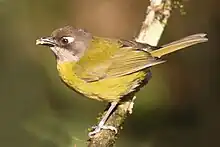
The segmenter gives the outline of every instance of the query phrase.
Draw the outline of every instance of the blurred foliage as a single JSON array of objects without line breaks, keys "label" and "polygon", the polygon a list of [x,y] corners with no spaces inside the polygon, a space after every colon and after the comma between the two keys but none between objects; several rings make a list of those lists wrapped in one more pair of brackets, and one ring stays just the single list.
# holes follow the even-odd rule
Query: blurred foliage
[{"label": "blurred foliage", "polygon": [[[0,147],[29,147],[69,147],[75,145],[79,147],[84,146],[87,138],[87,128],[96,123],[96,115],[104,109],[106,104],[84,98],[65,87],[58,77],[54,58],[49,49],[35,46],[36,38],[50,34],[55,29],[67,25],[83,28],[98,36],[117,37],[131,39],[137,34],[144,18],[145,12],[148,5],[148,0],[49,0],[0,0],[0,7],[0,47],[1,51],[0,58],[0,65],[1,69],[0,76]],[[219,146],[219,114],[220,110],[217,92],[219,88],[219,49],[218,45],[220,29],[219,8],[219,1],[192,0],[185,3],[184,10],[188,14],[183,16],[175,9],[162,37],[160,45],[194,33],[203,32],[208,33],[209,39],[208,43],[197,45],[166,57],[167,63],[152,68],[153,76],[148,85],[137,94],[137,98],[133,114],[127,119],[116,146],[127,147],[137,146],[142,147],[171,147]]]}]

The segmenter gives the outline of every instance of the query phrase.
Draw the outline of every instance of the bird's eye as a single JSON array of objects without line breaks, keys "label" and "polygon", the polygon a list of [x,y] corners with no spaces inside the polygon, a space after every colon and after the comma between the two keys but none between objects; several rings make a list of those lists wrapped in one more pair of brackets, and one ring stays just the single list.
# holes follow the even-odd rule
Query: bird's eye
[{"label": "bird's eye", "polygon": [[62,45],[63,44],[67,44],[72,43],[75,39],[72,37],[62,37],[61,40]]},{"label": "bird's eye", "polygon": [[68,40],[64,38],[61,39],[62,44],[67,44],[68,42]]}]

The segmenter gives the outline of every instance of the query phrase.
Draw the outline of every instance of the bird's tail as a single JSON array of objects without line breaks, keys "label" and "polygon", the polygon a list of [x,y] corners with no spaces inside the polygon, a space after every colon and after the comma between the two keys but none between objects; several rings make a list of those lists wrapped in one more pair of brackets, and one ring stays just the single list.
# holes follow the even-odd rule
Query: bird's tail
[{"label": "bird's tail", "polygon": [[156,50],[154,50],[150,52],[153,57],[157,57],[159,58],[164,55],[168,54],[181,49],[191,46],[195,44],[204,42],[208,41],[208,38],[204,37],[207,35],[202,33],[201,33],[199,34],[191,35],[176,41],[170,43],[165,45],[160,48]]}]

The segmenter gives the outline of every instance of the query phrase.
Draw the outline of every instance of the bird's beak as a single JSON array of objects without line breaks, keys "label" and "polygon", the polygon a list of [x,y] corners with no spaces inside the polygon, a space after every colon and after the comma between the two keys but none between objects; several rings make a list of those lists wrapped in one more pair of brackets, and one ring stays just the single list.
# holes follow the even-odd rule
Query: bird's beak
[{"label": "bird's beak", "polygon": [[47,46],[52,47],[56,45],[55,40],[51,37],[43,37],[41,38],[36,40],[36,45],[43,45]]}]

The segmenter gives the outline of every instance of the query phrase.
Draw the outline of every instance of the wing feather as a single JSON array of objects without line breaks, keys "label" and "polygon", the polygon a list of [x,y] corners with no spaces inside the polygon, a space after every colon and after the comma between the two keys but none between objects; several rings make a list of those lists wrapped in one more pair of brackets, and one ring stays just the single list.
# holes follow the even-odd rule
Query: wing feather
[{"label": "wing feather", "polygon": [[[90,51],[90,60],[87,62],[80,62],[75,66],[73,70],[77,76],[86,81],[87,82],[92,82],[103,79],[107,78],[118,77],[126,75],[131,74],[140,70],[142,70],[154,65],[159,64],[164,62],[165,61],[161,60],[155,58],[151,56],[151,54],[139,48],[136,48],[133,43],[131,47],[127,47],[126,48],[124,44],[119,44],[118,45],[119,41],[114,42],[108,39],[108,40],[103,41],[106,43],[103,45],[102,51],[99,50],[98,52],[92,52],[92,56]],[[97,58],[102,57],[100,61],[96,62],[98,61],[95,59],[91,59],[91,57],[93,58]],[[104,52],[108,52],[108,56],[104,57],[101,56],[106,55]],[[113,52],[109,53],[109,50],[112,50],[112,46],[114,47]],[[126,47],[128,45],[127,41],[126,43]],[[136,45],[140,47],[140,44]],[[114,43],[116,44],[111,44]]]},{"label": "wing feather", "polygon": [[116,52],[116,55],[112,57],[112,63],[109,67],[106,72],[106,77],[114,77],[121,76],[133,73],[138,71],[160,63],[165,62],[162,60],[158,60],[155,58],[154,58],[148,53],[141,50],[135,50],[132,48],[121,48],[117,54]]}]

